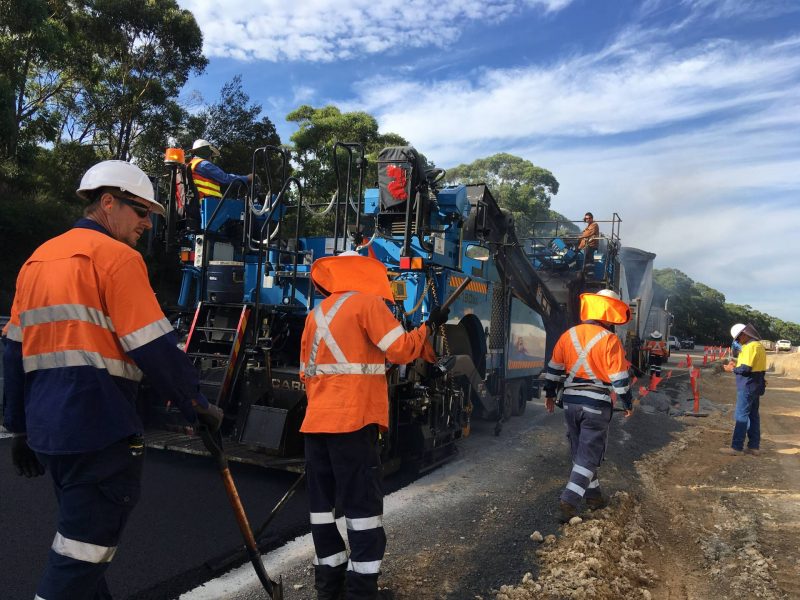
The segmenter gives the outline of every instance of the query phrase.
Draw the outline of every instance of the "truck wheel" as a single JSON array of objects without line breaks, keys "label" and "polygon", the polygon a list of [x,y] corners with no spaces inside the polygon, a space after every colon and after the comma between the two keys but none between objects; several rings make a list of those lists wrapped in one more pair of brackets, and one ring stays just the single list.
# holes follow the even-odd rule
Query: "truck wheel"
[{"label": "truck wheel", "polygon": [[521,416],[525,412],[527,405],[527,392],[528,387],[524,381],[518,386],[518,390],[511,409],[511,416]]}]

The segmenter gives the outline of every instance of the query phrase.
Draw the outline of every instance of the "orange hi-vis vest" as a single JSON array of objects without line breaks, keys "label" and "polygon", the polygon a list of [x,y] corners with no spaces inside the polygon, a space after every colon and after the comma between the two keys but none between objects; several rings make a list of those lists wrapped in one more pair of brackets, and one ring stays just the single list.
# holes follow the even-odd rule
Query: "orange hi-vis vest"
[{"label": "orange hi-vis vest", "polygon": [[661,356],[667,356],[667,348],[666,344],[664,340],[648,340],[645,344],[644,349],[650,353],[654,355]]},{"label": "orange hi-vis vest", "polygon": [[435,359],[425,324],[409,332],[396,320],[381,297],[361,292],[341,292],[332,294],[308,315],[301,342],[300,377],[305,382],[308,404],[301,431],[305,433],[344,433],[356,431],[370,424],[378,424],[382,430],[388,429],[388,387],[386,379],[386,360],[400,364],[405,364],[422,357],[431,362]]},{"label": "orange hi-vis vest", "polygon": [[[40,246],[24,264],[18,276],[11,317],[5,332],[9,340],[20,346],[19,365],[24,372],[24,399],[14,398],[14,402],[24,401],[24,412],[18,416],[13,431],[27,431],[29,443],[38,451],[55,454],[96,451],[141,430],[141,422],[135,411],[136,392],[143,373],[131,355],[156,340],[171,339],[173,328],[162,312],[149,281],[144,261],[137,251],[84,221],[80,225]],[[13,399],[6,396],[7,410]]]},{"label": "orange hi-vis vest", "polygon": [[565,395],[581,396],[598,401],[611,402],[610,392],[614,391],[621,395],[629,392],[629,363],[626,358],[624,348],[618,337],[606,329],[596,324],[584,323],[571,328],[561,336],[554,347],[545,378],[553,382],[563,383]]},{"label": "orange hi-vis vest", "polygon": [[196,167],[206,159],[195,157],[189,163],[189,167],[192,173],[192,177],[200,199],[209,196],[217,198],[221,198],[222,196],[221,187],[219,183],[213,180],[203,176],[197,172]]}]

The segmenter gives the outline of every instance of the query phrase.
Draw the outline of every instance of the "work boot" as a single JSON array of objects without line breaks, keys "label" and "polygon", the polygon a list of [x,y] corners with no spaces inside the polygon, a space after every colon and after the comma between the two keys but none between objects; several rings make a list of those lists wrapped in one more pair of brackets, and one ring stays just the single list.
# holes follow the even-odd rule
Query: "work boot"
[{"label": "work boot", "polygon": [[559,520],[562,523],[568,523],[573,517],[578,516],[578,511],[576,507],[565,501],[561,500],[559,504],[560,513]]},{"label": "work boot", "polygon": [[585,498],[586,504],[588,509],[593,511],[602,509],[608,506],[608,500],[605,496],[599,495],[601,496],[587,497]]},{"label": "work boot", "polygon": [[731,456],[739,456],[743,454],[742,450],[738,450],[734,448],[730,447],[724,447],[719,449],[719,452],[724,455]]},{"label": "work boot", "polygon": [[346,596],[347,600],[374,600],[380,597],[378,587],[378,574],[360,574],[353,571],[347,571],[346,576],[347,581],[346,586],[347,591]]},{"label": "work boot", "polygon": [[748,448],[743,451],[747,454],[749,454],[755,456],[759,456],[761,453],[760,449],[756,448]]},{"label": "work boot", "polygon": [[395,600],[395,596],[392,590],[388,589],[382,589],[378,591],[377,600]]},{"label": "work boot", "polygon": [[347,563],[336,567],[320,565],[314,565],[315,575],[315,588],[317,592],[317,600],[343,600],[345,596],[345,578]]}]

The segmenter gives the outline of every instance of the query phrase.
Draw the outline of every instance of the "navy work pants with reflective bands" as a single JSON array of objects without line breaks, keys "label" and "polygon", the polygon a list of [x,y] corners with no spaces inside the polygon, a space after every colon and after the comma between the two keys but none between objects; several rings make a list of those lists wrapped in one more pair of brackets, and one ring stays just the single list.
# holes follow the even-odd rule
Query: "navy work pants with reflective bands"
[{"label": "navy work pants with reflective bands", "polygon": [[[320,598],[337,597],[346,580],[346,599],[351,600],[371,600],[377,596],[378,588],[377,581],[386,545],[386,538],[383,526],[383,495],[377,425],[369,425],[357,431],[339,434],[305,434],[306,474],[312,535],[315,548],[315,583]],[[350,550],[349,560],[344,541],[336,525],[334,512],[338,500],[344,513]]]},{"label": "navy work pants with reflective bands", "polygon": [[569,480],[560,499],[578,508],[583,498],[600,498],[601,492],[597,472],[605,453],[612,410],[611,404],[598,408],[571,402],[564,396],[564,414],[573,465]]},{"label": "navy work pants with reflective bands", "polygon": [[36,455],[51,473],[59,508],[57,531],[49,554],[46,568],[38,588],[36,600],[107,600],[112,598],[104,574],[113,558],[127,520],[140,495],[143,454],[133,456],[128,440],[122,440],[100,451],[68,455]]}]

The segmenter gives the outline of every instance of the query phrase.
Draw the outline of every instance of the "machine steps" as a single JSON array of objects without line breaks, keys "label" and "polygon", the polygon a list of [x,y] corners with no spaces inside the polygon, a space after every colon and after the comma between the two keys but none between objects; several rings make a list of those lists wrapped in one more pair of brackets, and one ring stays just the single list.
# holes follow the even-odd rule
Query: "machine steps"
[{"label": "machine steps", "polygon": [[[227,457],[230,461],[295,472],[304,472],[304,457],[284,458],[270,455],[244,444],[226,441],[224,445],[224,449]],[[198,435],[177,432],[158,430],[150,430],[145,433],[145,444],[147,448],[174,451],[200,456],[210,456]]]},{"label": "machine steps", "polygon": [[244,304],[216,304],[201,302],[198,306],[184,349],[200,373],[200,390],[211,403],[225,408],[237,374],[242,345],[248,330],[251,312],[251,306]]}]

